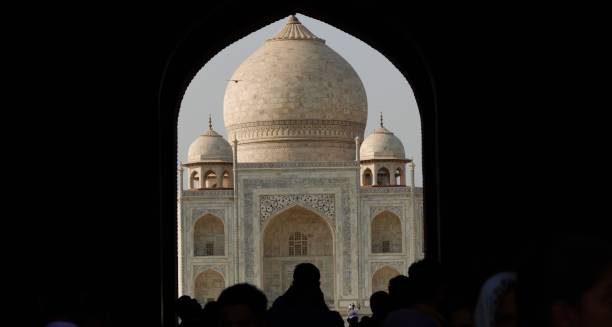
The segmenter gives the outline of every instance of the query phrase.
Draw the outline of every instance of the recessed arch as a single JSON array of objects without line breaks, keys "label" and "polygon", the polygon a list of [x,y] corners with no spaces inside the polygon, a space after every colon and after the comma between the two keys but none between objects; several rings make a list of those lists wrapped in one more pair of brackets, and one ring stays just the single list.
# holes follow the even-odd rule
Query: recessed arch
[{"label": "recessed arch", "polygon": [[[304,207],[296,205],[273,216],[263,228],[262,240],[263,265],[262,270],[263,289],[271,302],[285,291],[291,285],[293,268],[299,263],[309,262],[317,266],[321,273],[321,288],[328,303],[332,303],[334,298],[334,273],[333,260],[334,256],[333,235],[332,229],[328,222],[319,214]],[[296,247],[296,241],[300,241],[299,256]]]},{"label": "recessed arch", "polygon": [[201,184],[200,183],[200,179],[199,175],[197,171],[193,171],[190,176],[189,184],[189,188],[192,189],[199,189]]},{"label": "recessed arch", "polygon": [[366,186],[371,186],[372,184],[372,180],[373,176],[372,175],[372,171],[368,168],[366,168],[363,173],[363,185]]},{"label": "recessed arch", "polygon": [[207,269],[206,271],[199,273],[194,282],[194,298],[202,305],[210,301],[216,301],[218,297],[225,287],[225,279],[222,274],[212,269]]},{"label": "recessed arch", "polygon": [[388,292],[388,288],[389,280],[401,274],[394,268],[386,265],[379,269],[372,275],[371,286],[371,293],[379,291],[384,291]]},{"label": "recessed arch", "polygon": [[396,167],[394,171],[394,175],[395,185],[404,185],[404,170],[400,167]]},{"label": "recessed arch", "polygon": [[211,214],[206,214],[197,220],[193,228],[193,256],[221,256],[225,255],[225,234],[223,221],[219,218]]},{"label": "recessed arch", "polygon": [[231,188],[233,187],[232,182],[232,178],[230,174],[226,169],[223,173],[222,178],[222,187],[225,188]]},{"label": "recessed arch", "polygon": [[402,242],[403,236],[401,220],[397,215],[387,210],[385,210],[374,217],[371,223],[371,252],[376,254],[387,253],[402,253]]},{"label": "recessed arch", "polygon": [[390,174],[389,170],[385,167],[382,167],[378,169],[377,174],[377,185],[382,186],[386,186],[390,185]]},{"label": "recessed arch", "polygon": [[214,171],[210,170],[204,174],[204,178],[205,188],[209,189],[213,188],[217,188],[219,187],[217,183],[217,175]]}]

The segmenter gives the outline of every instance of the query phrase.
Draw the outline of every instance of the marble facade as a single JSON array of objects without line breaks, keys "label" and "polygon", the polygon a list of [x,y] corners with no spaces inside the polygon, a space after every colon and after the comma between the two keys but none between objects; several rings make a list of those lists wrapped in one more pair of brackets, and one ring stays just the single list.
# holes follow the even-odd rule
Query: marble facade
[{"label": "marble facade", "polygon": [[[266,291],[270,302],[288,287],[287,275],[295,264],[301,262],[312,262],[321,269],[322,285],[331,306],[341,307],[353,302],[367,304],[369,295],[386,282],[380,278],[390,278],[389,270],[406,275],[409,264],[423,257],[422,214],[416,212],[422,208],[422,190],[403,186],[370,187],[360,186],[360,166],[353,162],[337,162],[325,164],[290,163],[283,167],[280,163],[255,165],[238,163],[236,190],[185,190],[182,197],[182,259],[183,294],[196,294],[196,281],[199,275],[211,270],[221,274],[226,286],[240,282],[251,283]],[[211,216],[217,217],[224,225],[225,254],[196,256],[194,250],[196,240],[194,232],[197,222]],[[302,232],[310,236],[307,256],[289,256],[287,252],[289,232]],[[382,236],[375,233],[386,229],[391,232],[389,249],[383,253],[380,243]],[[282,225],[276,222],[284,216],[298,216],[293,222]],[[388,227],[376,223],[383,218],[392,222]],[[329,235],[329,246],[325,243],[327,238],[318,235]],[[266,251],[276,253],[266,256]],[[414,202],[418,206],[413,210]]]}]

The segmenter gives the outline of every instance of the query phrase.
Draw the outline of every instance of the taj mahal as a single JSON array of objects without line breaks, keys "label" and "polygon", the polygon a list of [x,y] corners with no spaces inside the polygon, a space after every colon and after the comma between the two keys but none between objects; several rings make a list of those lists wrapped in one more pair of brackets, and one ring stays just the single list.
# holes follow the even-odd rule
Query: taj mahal
[{"label": "taj mahal", "polygon": [[[378,126],[364,138],[368,107],[365,89],[360,78],[348,62],[300,23],[295,16],[290,16],[286,25],[246,59],[235,71],[227,85],[224,96],[223,117],[228,141],[215,131],[211,119],[205,131],[192,142],[179,170],[179,292],[194,297],[202,304],[217,298],[223,289],[236,283],[249,282],[264,291],[270,304],[290,286],[295,265],[304,261],[316,265],[321,273],[321,288],[330,307],[339,308],[354,302],[368,308],[368,297],[375,291],[386,290],[389,279],[399,274],[406,274],[409,264],[423,258],[423,189],[415,187],[414,164],[406,155],[402,142],[385,127],[382,115]],[[182,187],[185,178],[189,187]]]}]

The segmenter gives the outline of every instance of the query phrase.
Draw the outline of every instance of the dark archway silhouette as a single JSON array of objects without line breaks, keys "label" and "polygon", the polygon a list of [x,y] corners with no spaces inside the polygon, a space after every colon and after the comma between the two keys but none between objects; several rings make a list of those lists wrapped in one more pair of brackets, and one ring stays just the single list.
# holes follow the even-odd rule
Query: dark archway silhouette
[{"label": "dark archway silhouette", "polygon": [[[377,26],[376,31],[393,30],[398,32],[392,36],[376,32],[362,23],[363,16],[347,15],[345,10],[331,8],[324,10],[303,7],[297,4],[287,4],[273,8],[267,6],[248,12],[241,10],[230,14],[227,8],[222,8],[218,11],[212,10],[208,19],[197,22],[183,38],[168,61],[160,88],[159,104],[160,108],[161,159],[162,183],[169,185],[176,184],[175,170],[178,114],[182,97],[190,82],[201,67],[224,47],[257,30],[275,21],[285,18],[291,14],[298,13],[320,20],[350,34],[376,49],[394,64],[408,81],[414,94],[421,117],[424,185],[425,237],[426,255],[440,257],[439,249],[438,176],[437,123],[435,86],[425,58],[402,22],[390,20],[381,22],[384,26]],[[171,192],[171,188],[167,188],[162,191],[162,201],[165,209],[162,213],[162,230],[171,230],[176,224],[176,216],[173,211],[176,206],[176,196]],[[169,271],[176,266],[176,258],[172,256],[173,245],[169,245],[169,250],[164,255],[166,276],[175,276],[176,272]],[[224,28],[219,30],[217,25],[222,18],[228,21],[241,23],[223,24]],[[166,235],[166,244],[173,244],[174,235]],[[168,294],[172,291],[173,285],[168,285]],[[400,50],[397,46],[399,41],[403,45]],[[216,33],[209,32],[217,29]]]},{"label": "dark archway silhouette", "polygon": [[[54,219],[19,219],[19,229],[34,227],[34,244],[24,248],[22,258],[27,259],[33,247],[51,253],[36,261],[24,260],[24,295],[35,294],[47,303],[58,300],[55,293],[82,300],[111,319],[110,325],[133,325],[174,326],[175,316],[171,306],[176,298],[176,117],[181,95],[191,76],[220,49],[268,23],[296,12],[321,20],[357,37],[384,54],[409,79],[422,115],[425,197],[428,253],[435,253],[436,218],[442,211],[442,261],[479,267],[501,264],[530,238],[545,237],[552,229],[581,231],[611,239],[600,212],[606,212],[606,188],[610,183],[608,145],[610,131],[602,105],[606,103],[611,52],[606,45],[605,19],[595,19],[600,12],[589,6],[557,6],[559,14],[551,15],[548,6],[488,6],[490,14],[484,15],[476,4],[458,3],[435,7],[422,3],[320,2],[295,1],[280,3],[250,2],[201,2],[199,6],[176,5],[102,6],[76,14],[67,6],[50,5],[43,9],[26,6],[14,12],[20,21],[8,41],[13,44],[9,58],[15,74],[9,74],[10,85],[29,85],[15,88],[17,98],[29,110],[7,110],[7,124],[21,124],[27,127],[11,145],[15,157],[30,158],[35,147],[36,158],[75,158],[75,151],[82,151],[90,171],[97,171],[95,187],[75,191],[75,184],[63,181],[75,168],[64,160],[45,160],[47,185],[55,186],[39,198],[39,207],[48,208]],[[8,180],[17,186],[15,199],[23,209],[32,206],[30,183],[23,183],[23,173],[11,173]],[[38,170],[41,160],[20,160],[20,171]],[[112,193],[113,200],[91,211],[91,198],[106,199]],[[90,157],[80,145],[84,136],[96,155]],[[37,284],[39,267],[52,267]],[[119,296],[128,288],[142,300]],[[127,168],[128,159],[141,164],[136,170]],[[133,261],[133,254],[144,247],[141,258]],[[572,198],[559,207],[559,198]],[[80,259],[87,256],[99,258],[90,262]],[[42,135],[48,147],[39,146]],[[150,268],[143,275],[142,264]],[[423,67],[426,60],[432,72]],[[437,158],[438,143],[442,152]]]}]

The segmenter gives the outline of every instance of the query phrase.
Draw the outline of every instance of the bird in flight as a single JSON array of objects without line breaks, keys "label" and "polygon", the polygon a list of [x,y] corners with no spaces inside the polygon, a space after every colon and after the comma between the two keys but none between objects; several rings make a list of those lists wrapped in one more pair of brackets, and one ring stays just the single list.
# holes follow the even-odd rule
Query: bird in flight
[{"label": "bird in flight", "polygon": [[241,80],[229,80],[227,81],[232,81],[236,83],[240,81],[243,81]]}]

